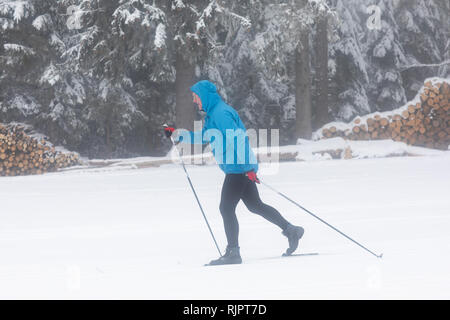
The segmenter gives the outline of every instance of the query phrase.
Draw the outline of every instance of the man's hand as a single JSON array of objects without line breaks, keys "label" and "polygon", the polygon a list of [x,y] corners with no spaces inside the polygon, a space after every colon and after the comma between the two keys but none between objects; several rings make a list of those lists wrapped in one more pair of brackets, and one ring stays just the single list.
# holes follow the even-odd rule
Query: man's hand
[{"label": "man's hand", "polygon": [[175,128],[167,126],[168,125],[164,125],[164,132],[167,138],[170,138],[175,130]]},{"label": "man's hand", "polygon": [[257,177],[256,173],[254,171],[250,171],[246,173],[247,177],[253,182],[260,184],[260,182],[258,178]]}]

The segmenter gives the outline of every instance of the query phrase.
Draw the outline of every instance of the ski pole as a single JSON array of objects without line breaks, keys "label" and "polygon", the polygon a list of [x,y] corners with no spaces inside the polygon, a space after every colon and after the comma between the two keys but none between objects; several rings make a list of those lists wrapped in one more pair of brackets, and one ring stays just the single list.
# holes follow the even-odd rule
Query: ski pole
[{"label": "ski pole", "polygon": [[373,252],[365,247],[336,228],[322,219],[305,208],[303,207],[299,204],[274,188],[260,180],[261,184],[262,184],[281,196],[289,201],[298,207],[302,209],[320,221],[339,233],[365,250],[373,255],[378,258],[382,258],[383,254],[378,255]]},{"label": "ski pole", "polygon": [[[187,170],[186,169],[185,164],[180,153],[179,149],[178,149],[172,136],[170,136],[171,141],[173,145],[177,151],[178,156],[181,162],[183,169],[185,173],[190,186],[193,192],[204,219],[206,223],[210,233],[214,241],[216,247],[219,253],[220,257],[222,257],[222,255],[214,235],[206,216],[203,209],[196,192],[194,188]],[[163,127],[167,127],[166,123],[165,125],[164,123]]]}]

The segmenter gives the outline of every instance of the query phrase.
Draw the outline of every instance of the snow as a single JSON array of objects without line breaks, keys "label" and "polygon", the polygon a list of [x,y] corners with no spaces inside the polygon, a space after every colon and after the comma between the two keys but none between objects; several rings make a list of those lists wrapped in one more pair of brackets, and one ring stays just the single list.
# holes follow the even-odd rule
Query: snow
[{"label": "snow", "polygon": [[133,12],[132,13],[127,9],[122,6],[115,10],[113,14],[114,19],[115,18],[120,18],[123,22],[125,24],[132,24],[141,19],[141,14],[142,12],[135,8],[133,8]]},{"label": "snow", "polygon": [[11,51],[25,54],[26,55],[34,55],[36,54],[34,50],[28,47],[17,44],[9,43],[5,43],[3,46],[6,52],[7,51]]},{"label": "snow", "polygon": [[446,60],[444,61],[439,63],[431,64],[414,64],[406,66],[400,66],[399,69],[403,70],[401,71],[406,70],[411,68],[424,67],[439,67],[444,66],[450,64],[450,60]]},{"label": "snow", "polygon": [[174,2],[173,0],[172,6],[172,10],[181,9],[186,7],[182,0],[175,0]]},{"label": "snow", "polygon": [[108,80],[104,79],[100,82],[99,86],[99,90],[101,98],[105,101],[107,100],[108,95],[109,95],[111,90],[111,86]]},{"label": "snow", "polygon": [[60,76],[57,69],[56,68],[52,62],[46,69],[43,73],[39,81],[40,83],[41,84],[46,83],[46,82],[52,86],[59,82],[60,80]]},{"label": "snow", "polygon": [[14,27],[14,23],[13,20],[9,19],[3,18],[0,17],[0,27],[4,30],[12,29]]},{"label": "snow", "polygon": [[41,15],[34,19],[32,23],[33,27],[37,29],[37,30],[41,30],[45,31],[48,27],[49,23],[51,23],[51,18],[49,14],[44,14],[46,15]]},{"label": "snow", "polygon": [[21,20],[25,15],[25,7],[28,3],[28,1],[17,1],[13,3],[15,5],[14,14],[14,20],[17,22]]},{"label": "snow", "polygon": [[306,161],[312,159],[314,160],[315,153],[331,150],[344,150],[348,148],[352,151],[353,158],[361,159],[366,158],[379,158],[395,156],[436,156],[450,154],[449,152],[444,151],[418,147],[408,145],[402,142],[398,142],[390,140],[356,141],[347,140],[338,137],[311,142],[313,141],[299,139],[297,146],[280,147],[280,152],[298,152],[296,159]]},{"label": "snow", "polygon": [[386,53],[391,51],[393,46],[394,36],[393,32],[387,24],[384,24],[384,28],[386,29],[386,33],[375,47],[373,50],[373,56],[378,58],[382,58],[385,57]]},{"label": "snow", "polygon": [[78,79],[74,77],[71,77],[71,81],[70,82],[66,80],[65,83],[66,84],[64,93],[68,100],[71,104],[75,104],[75,102],[71,100],[73,99],[71,98],[75,98],[77,104],[82,104],[86,98],[86,94],[85,91],[84,86],[81,79]]},{"label": "snow", "polygon": [[17,95],[6,104],[2,107],[1,106],[0,111],[5,112],[9,110],[14,110],[14,109],[18,111],[24,116],[30,116],[35,115],[39,113],[41,109],[41,106],[31,97],[29,96]]},{"label": "snow", "polygon": [[326,2],[327,1],[321,0],[308,0],[310,6],[313,6],[318,12],[323,13],[329,11],[330,9]]},{"label": "snow", "polygon": [[166,34],[166,28],[164,24],[163,23],[159,23],[156,29],[154,43],[156,48],[162,48],[165,46]]},{"label": "snow", "polygon": [[29,16],[30,12],[33,13],[34,9],[33,5],[28,1],[2,1],[0,4],[0,14],[12,16],[12,17],[16,23]]},{"label": "snow", "polygon": [[217,5],[215,0],[212,0],[204,10],[202,15],[205,15],[206,17],[210,17],[213,10]]},{"label": "snow", "polygon": [[[105,172],[71,171],[36,176],[0,178],[0,201],[2,205],[0,231],[0,248],[2,255],[0,266],[0,298],[68,298],[231,299],[450,299],[450,204],[448,192],[450,186],[449,155],[436,156],[281,163],[278,173],[260,178],[378,254],[384,253],[383,259],[377,259],[263,186],[259,187],[262,199],[275,207],[291,222],[302,226],[307,230],[297,253],[320,253],[315,256],[279,258],[288,243],[276,227],[249,212],[240,203],[237,210],[240,223],[240,245],[244,263],[238,266],[202,267],[204,263],[218,255],[182,170],[178,165],[171,164],[156,168]],[[189,173],[221,249],[225,247],[225,238],[218,208],[223,173],[215,166],[188,166]]]},{"label": "snow", "polygon": [[[357,141],[345,140],[339,137],[326,139],[314,141],[298,139],[297,145],[291,145],[275,147],[265,147],[253,148],[254,153],[258,156],[261,172],[272,169],[273,160],[286,158],[290,161],[310,161],[332,160],[330,153],[333,151],[350,149],[352,158],[361,159],[392,157],[415,156],[443,156],[450,153],[446,151],[432,149],[413,146],[400,142],[389,140]],[[158,167],[162,165],[174,163],[180,163],[176,149],[172,148],[166,157],[142,157],[118,159],[84,159],[85,166],[78,168],[74,168],[62,169],[65,171],[72,171],[80,169],[84,172],[109,172],[112,170],[122,170],[126,168],[138,169],[139,168]],[[209,147],[207,147],[201,153],[190,156],[187,155],[183,156],[183,161],[187,164],[204,165],[215,165],[216,163]],[[344,152],[340,155],[343,159]]]},{"label": "snow", "polygon": [[65,49],[65,45],[63,41],[54,33],[52,33],[50,39],[50,44],[60,49],[61,50]]}]

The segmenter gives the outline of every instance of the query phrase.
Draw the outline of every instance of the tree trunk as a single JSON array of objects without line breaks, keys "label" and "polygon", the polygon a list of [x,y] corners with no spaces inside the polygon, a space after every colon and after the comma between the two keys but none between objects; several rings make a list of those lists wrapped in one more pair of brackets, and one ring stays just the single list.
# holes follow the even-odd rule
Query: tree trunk
[{"label": "tree trunk", "polygon": [[195,67],[178,52],[176,59],[176,78],[175,82],[176,98],[176,127],[189,130],[193,130],[195,115],[195,111],[190,87],[194,84],[195,71]]},{"label": "tree trunk", "polygon": [[112,121],[110,116],[108,116],[105,122],[105,135],[106,153],[106,158],[111,158],[112,156],[112,152],[111,133]]},{"label": "tree trunk", "polygon": [[318,129],[329,122],[328,103],[328,36],[327,31],[328,25],[328,21],[327,17],[323,15],[319,15],[316,20],[317,29],[316,44],[316,100],[315,113],[314,130]]},{"label": "tree trunk", "polygon": [[312,135],[311,102],[310,64],[309,45],[309,36],[307,30],[301,30],[300,41],[299,47],[295,51],[295,65],[296,87],[296,138],[311,139]]}]

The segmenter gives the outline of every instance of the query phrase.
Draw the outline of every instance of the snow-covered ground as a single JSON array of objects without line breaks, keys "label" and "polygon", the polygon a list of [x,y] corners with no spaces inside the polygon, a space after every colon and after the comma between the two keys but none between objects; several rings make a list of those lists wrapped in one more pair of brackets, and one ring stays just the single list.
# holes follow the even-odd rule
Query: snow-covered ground
[{"label": "snow-covered ground", "polygon": [[[112,171],[71,171],[36,176],[0,178],[0,298],[85,298],[216,299],[311,299],[332,298],[343,299],[450,298],[450,155],[280,163],[279,174],[262,176],[263,180],[377,253],[384,253],[383,259],[377,259],[262,185],[259,189],[263,200],[277,208],[292,223],[303,226],[307,230],[297,253],[319,253],[319,255],[280,258],[288,243],[276,227],[247,211],[242,203],[238,207],[241,252],[245,262],[241,265],[204,268],[204,264],[218,255],[182,170],[178,165],[165,165],[158,168]],[[215,166],[189,166],[188,170],[222,250],[226,244],[218,207],[223,173]]]}]

